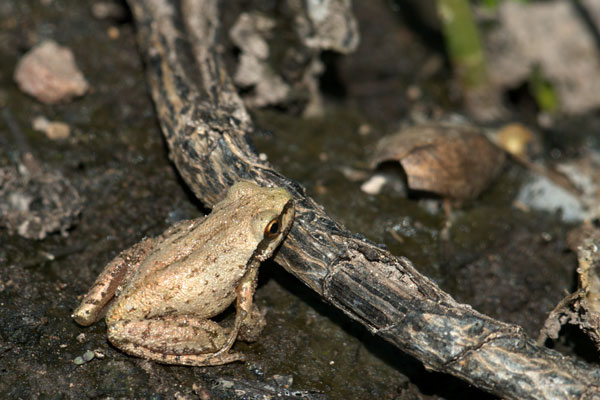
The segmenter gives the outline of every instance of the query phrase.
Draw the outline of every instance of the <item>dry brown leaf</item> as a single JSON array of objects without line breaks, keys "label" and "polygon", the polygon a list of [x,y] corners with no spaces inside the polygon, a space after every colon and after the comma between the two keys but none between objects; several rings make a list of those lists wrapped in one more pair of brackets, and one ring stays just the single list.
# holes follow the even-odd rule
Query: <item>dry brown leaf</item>
[{"label": "dry brown leaf", "polygon": [[384,137],[378,143],[371,162],[372,169],[383,162],[398,161],[406,173],[409,189],[433,192],[460,202],[475,198],[482,192],[499,173],[505,158],[505,153],[490,142],[482,133],[480,129],[472,125],[452,123],[427,123],[407,128],[396,134]]}]

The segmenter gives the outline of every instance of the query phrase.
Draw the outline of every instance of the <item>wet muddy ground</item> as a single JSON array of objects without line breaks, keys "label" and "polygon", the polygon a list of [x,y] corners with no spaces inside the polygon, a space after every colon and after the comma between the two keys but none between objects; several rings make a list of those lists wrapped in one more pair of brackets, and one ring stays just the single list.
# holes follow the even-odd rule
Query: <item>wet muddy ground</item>
[{"label": "wet muddy ground", "polygon": [[[257,344],[236,343],[235,348],[248,354],[249,362],[206,368],[166,366],[127,356],[107,343],[103,321],[84,329],[73,322],[70,313],[106,263],[120,251],[147,236],[157,235],[173,222],[202,215],[206,210],[189,192],[171,164],[156,119],[136,47],[134,26],[128,18],[118,21],[93,19],[90,11],[93,1],[67,1],[3,0],[0,4],[0,105],[16,121],[36,160],[46,169],[60,171],[84,197],[84,206],[76,224],[63,235],[56,233],[38,241],[21,238],[0,228],[0,392],[7,398],[232,398],[218,382],[222,377],[268,383],[276,376],[293,376],[293,389],[321,391],[331,399],[358,398],[484,398],[488,396],[450,377],[425,371],[421,364],[349,320],[274,263],[262,266],[256,302],[267,309],[267,327]],[[333,56],[328,65],[327,108],[324,116],[307,120],[275,110],[254,112],[258,129],[252,140],[282,173],[303,183],[328,212],[352,229],[412,260],[419,270],[436,281],[449,293],[487,315],[521,325],[535,338],[547,314],[564,295],[575,288],[576,258],[564,244],[568,227],[555,215],[517,210],[511,205],[524,174],[523,168],[509,161],[496,183],[478,199],[459,210],[448,241],[439,238],[445,216],[428,214],[416,201],[388,193],[372,196],[359,191],[361,182],[347,178],[346,170],[365,171],[367,157],[376,140],[405,117],[411,104],[405,88],[417,85],[425,91],[421,102],[456,107],[447,79],[449,74],[436,42],[427,42],[427,32],[416,33],[406,23],[406,16],[384,2],[357,2],[356,13],[362,28],[362,44],[356,53],[344,58]],[[32,46],[49,37],[70,48],[92,88],[86,96],[66,104],[44,105],[19,91],[11,76],[18,60]],[[72,131],[68,139],[54,141],[33,130],[31,121],[38,115],[68,123]],[[0,167],[16,165],[22,152],[4,120],[0,120]],[[589,354],[587,340],[574,331],[553,345],[570,354]],[[563,140],[552,141],[567,154],[576,150],[577,143]],[[72,361],[89,350],[95,352],[93,360],[78,366]],[[579,132],[597,123],[592,116],[576,121]],[[418,72],[425,63],[439,66],[425,77]],[[370,133],[358,134],[366,124]],[[379,20],[376,27],[366,21]],[[597,355],[587,359],[597,363]]]}]

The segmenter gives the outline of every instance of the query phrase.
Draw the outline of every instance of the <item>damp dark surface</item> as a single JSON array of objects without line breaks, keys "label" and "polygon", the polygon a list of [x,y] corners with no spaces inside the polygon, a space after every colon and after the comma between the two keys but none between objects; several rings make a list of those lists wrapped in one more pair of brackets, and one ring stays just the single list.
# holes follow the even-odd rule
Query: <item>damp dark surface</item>
[{"label": "damp dark surface", "polygon": [[[426,371],[421,364],[345,317],[274,263],[263,264],[255,302],[267,310],[267,326],[258,343],[237,343],[234,349],[248,353],[248,362],[208,368],[166,366],[128,356],[107,343],[104,321],[83,329],[69,316],[101,270],[118,252],[145,237],[159,234],[176,220],[201,216],[206,211],[187,189],[169,161],[145,80],[131,21],[94,20],[90,11],[93,1],[2,0],[0,6],[0,105],[14,116],[36,159],[47,169],[61,171],[86,200],[77,224],[65,236],[55,233],[40,241],[23,239],[0,228],[0,392],[6,398],[191,398],[227,398],[214,389],[216,379],[224,377],[265,382],[275,375],[292,375],[294,389],[319,390],[332,399],[484,398],[488,396],[451,377]],[[358,2],[354,7],[361,26],[362,45],[354,55],[334,58],[338,89],[327,95],[325,115],[305,120],[273,109],[253,112],[258,129],[252,138],[260,152],[264,152],[279,171],[305,185],[313,197],[346,226],[404,256],[456,298],[495,318],[521,325],[535,338],[548,312],[575,284],[576,257],[565,248],[567,228],[556,215],[520,212],[511,205],[525,171],[509,161],[497,182],[478,199],[457,210],[449,241],[439,236],[445,220],[443,213],[428,213],[419,201],[384,192],[373,197],[360,191],[361,180],[350,178],[366,174],[367,158],[377,139],[394,128],[408,111],[407,86],[421,86],[424,99],[450,108],[457,106],[445,81],[450,76],[436,46],[428,45],[386,1]],[[69,47],[92,88],[88,94],[67,104],[45,106],[19,91],[11,76],[23,53],[45,38]],[[38,115],[70,124],[72,132],[68,139],[54,142],[31,128],[31,121]],[[0,121],[0,167],[14,164],[20,153],[4,123]],[[555,346],[574,355],[586,351],[585,340],[576,334]],[[438,72],[424,77],[417,72],[424,63],[439,63]],[[578,133],[597,124],[592,115],[575,123]],[[82,365],[72,362],[88,350],[96,351],[96,358]],[[576,151],[577,143],[556,139],[556,145]],[[109,29],[118,29],[118,37],[111,39]]]}]

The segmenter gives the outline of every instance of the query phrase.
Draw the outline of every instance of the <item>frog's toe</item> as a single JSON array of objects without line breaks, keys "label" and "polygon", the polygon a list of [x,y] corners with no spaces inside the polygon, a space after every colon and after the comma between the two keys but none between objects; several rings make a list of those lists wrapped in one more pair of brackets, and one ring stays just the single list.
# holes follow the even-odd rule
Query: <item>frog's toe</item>
[{"label": "frog's toe", "polygon": [[240,330],[238,334],[238,339],[247,342],[253,342],[257,341],[261,333],[266,325],[266,321],[265,317],[266,313],[266,310],[258,308],[256,305],[253,305],[252,311],[248,317],[244,320],[241,326]]}]

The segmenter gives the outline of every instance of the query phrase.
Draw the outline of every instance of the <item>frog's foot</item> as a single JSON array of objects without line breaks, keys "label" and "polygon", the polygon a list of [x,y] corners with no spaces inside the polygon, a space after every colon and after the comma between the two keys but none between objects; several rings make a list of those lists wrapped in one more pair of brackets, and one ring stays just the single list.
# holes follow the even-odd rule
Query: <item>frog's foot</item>
[{"label": "frog's foot", "polygon": [[213,321],[189,316],[169,316],[160,318],[137,321],[133,320],[124,320],[115,322],[108,327],[108,339],[118,348],[132,355],[156,361],[161,363],[198,366],[205,366],[220,365],[236,361],[245,361],[245,356],[239,353],[219,352],[226,343],[227,333],[220,325]]},{"label": "frog's foot", "polygon": [[266,310],[260,308],[255,305],[253,305],[251,312],[244,320],[241,326],[240,330],[238,334],[238,339],[247,342],[252,342],[257,341],[262,331],[266,325],[265,314],[266,316]]},{"label": "frog's foot", "polygon": [[230,352],[218,355],[210,354],[203,354],[199,355],[193,354],[179,354],[181,355],[163,353],[159,351],[155,351],[148,348],[130,343],[120,347],[123,351],[129,354],[164,364],[195,366],[213,366],[226,364],[237,361],[246,361],[246,356],[240,353]]}]

